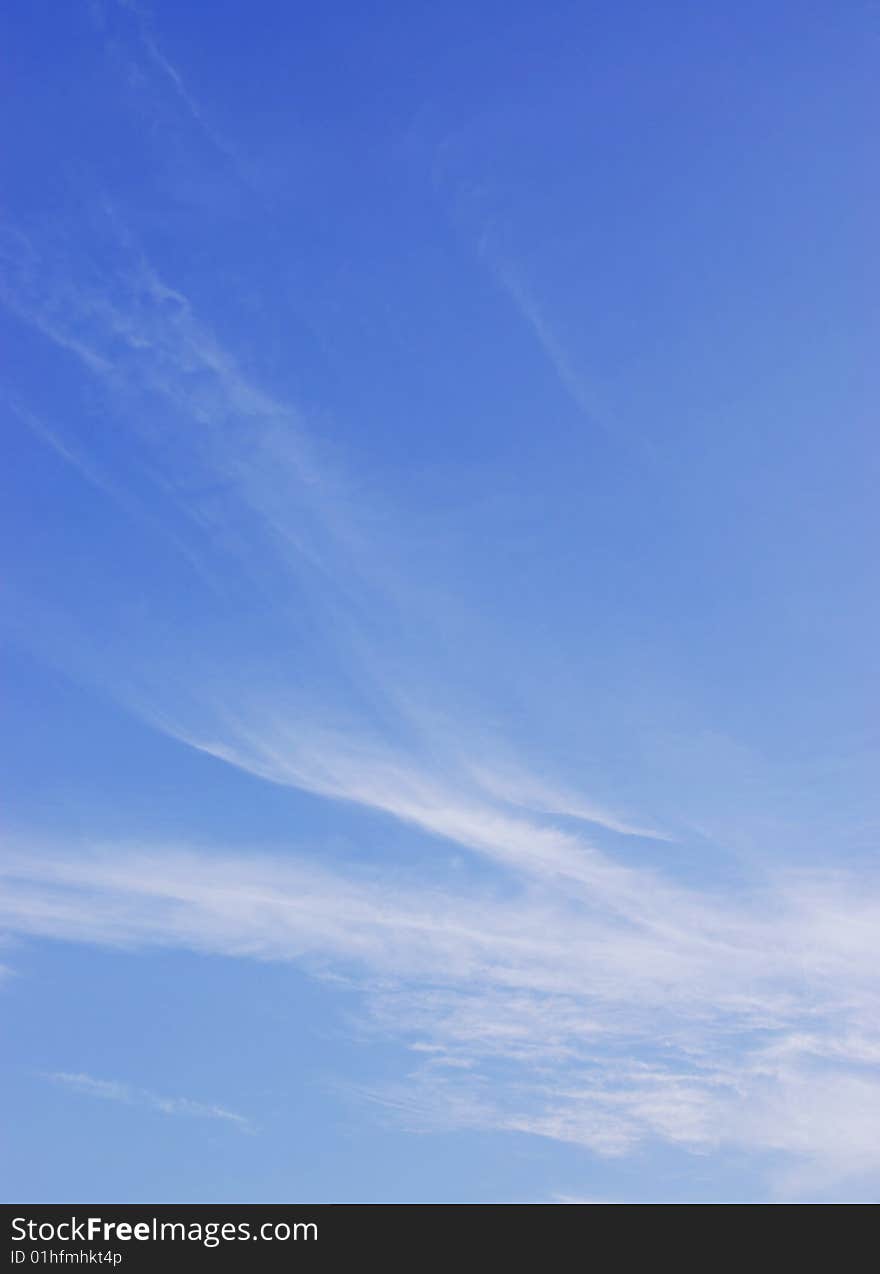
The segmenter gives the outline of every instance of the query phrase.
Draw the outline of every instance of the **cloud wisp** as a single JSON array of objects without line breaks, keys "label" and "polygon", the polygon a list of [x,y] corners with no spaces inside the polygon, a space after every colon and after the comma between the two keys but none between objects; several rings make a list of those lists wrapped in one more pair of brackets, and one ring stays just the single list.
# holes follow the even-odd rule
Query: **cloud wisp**
[{"label": "cloud wisp", "polygon": [[219,1106],[207,1104],[180,1097],[166,1097],[120,1081],[96,1078],[84,1073],[55,1072],[45,1075],[46,1079],[84,1096],[129,1105],[145,1107],[170,1116],[216,1120],[230,1124],[240,1131],[249,1133],[254,1131],[250,1121],[240,1115]]},{"label": "cloud wisp", "polygon": [[[456,886],[444,876],[444,854],[429,881],[377,866],[371,871],[320,866],[319,855],[266,857],[133,844],[55,851],[24,843],[0,862],[0,926],[11,935],[139,949],[180,948],[255,960],[294,961],[314,974],[359,988],[365,1027],[408,1047],[407,1075],[367,1095],[413,1127],[481,1128],[533,1134],[615,1157],[656,1140],[701,1154],[720,1148],[785,1159],[780,1189],[794,1191],[880,1171],[879,896],[863,882],[837,874],[766,877],[757,884],[704,879],[698,889],[670,878],[658,853],[651,866],[627,864],[606,848],[608,837],[648,838],[662,849],[672,836],[651,817],[532,773],[509,740],[493,754],[458,703],[455,680],[439,678],[443,615],[413,612],[432,584],[408,579],[352,484],[325,456],[295,407],[263,385],[144,253],[114,214],[106,213],[92,254],[70,248],[70,237],[7,232],[5,304],[88,379],[98,398],[88,447],[28,407],[17,414],[54,455],[131,517],[165,529],[186,564],[185,587],[160,577],[132,585],[112,554],[106,559],[105,590],[92,589],[87,633],[57,652],[166,734],[261,779],[387,816],[430,842],[439,840],[495,868],[492,885]],[[249,1126],[231,1111],[60,1071],[53,1080],[84,1095]],[[501,277],[578,406],[595,418],[603,415],[515,274]],[[143,52],[185,111],[201,126],[202,114],[131,4]],[[396,633],[408,623],[420,631],[417,656],[397,660]],[[425,700],[442,701],[453,726],[440,738]],[[127,604],[136,618],[128,630],[117,619]]]},{"label": "cloud wisp", "polygon": [[[67,855],[36,853],[6,856],[0,922],[8,933],[132,948],[177,947],[259,960],[295,961],[310,972],[360,988],[365,1028],[407,1045],[414,1060],[405,1078],[365,1094],[413,1128],[482,1128],[534,1134],[616,1157],[657,1140],[698,1153],[732,1148],[775,1158],[778,1190],[818,1188],[880,1170],[880,1083],[877,1079],[880,901],[849,880],[780,882],[778,892],[744,907],[716,904],[695,924],[695,907],[685,895],[662,902],[669,921],[663,933],[635,913],[625,918],[573,898],[567,887],[459,891],[384,878],[380,872],[325,870],[309,860],[128,848]],[[219,1114],[211,1108],[184,1104],[168,1113]],[[131,1100],[125,1088],[95,1094]]]},{"label": "cloud wisp", "polygon": [[[296,410],[258,387],[195,314],[188,300],[163,280],[111,218],[107,253],[118,257],[115,270],[78,271],[23,239],[6,299],[16,312],[98,379],[113,415],[125,414],[131,445],[125,455],[125,473],[114,473],[112,442],[106,443],[103,467],[28,412],[28,426],[81,475],[145,517],[174,527],[174,541],[203,577],[234,587],[240,605],[253,605],[261,618],[249,638],[263,642],[258,666],[245,681],[220,653],[226,637],[215,614],[206,619],[197,652],[189,649],[185,631],[174,642],[129,634],[114,643],[127,654],[113,685],[114,651],[101,647],[99,677],[136,710],[170,735],[265,779],[382,810],[507,864],[591,878],[616,871],[583,842],[515,813],[562,814],[617,834],[666,839],[668,834],[579,793],[561,793],[558,784],[536,780],[521,763],[502,764],[461,744],[475,732],[458,719],[443,740],[422,701],[436,653],[429,635],[406,678],[396,667],[382,634],[405,617],[420,586],[396,569],[394,548],[363,530],[371,520],[344,478],[319,455]],[[320,640],[304,646],[300,630],[304,608],[312,615]],[[442,615],[420,616],[427,634],[441,627]],[[136,500],[128,492],[134,472],[146,484]],[[177,609],[176,599],[159,595],[156,608]],[[196,657],[202,677],[180,676]],[[446,685],[440,697],[454,705],[455,687]],[[79,651],[86,660],[95,643],[83,638]]]}]

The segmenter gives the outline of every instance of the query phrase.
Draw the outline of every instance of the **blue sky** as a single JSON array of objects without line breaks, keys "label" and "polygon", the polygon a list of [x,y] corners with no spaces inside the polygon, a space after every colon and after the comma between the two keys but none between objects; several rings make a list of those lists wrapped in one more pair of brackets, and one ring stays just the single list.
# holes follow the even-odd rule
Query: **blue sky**
[{"label": "blue sky", "polygon": [[6,1200],[370,1201],[875,1199],[880,1183],[880,885],[877,874],[877,168],[873,154],[880,11],[871,3],[653,4],[211,4],[34,1],[6,12],[13,104],[2,126],[7,177],[2,223],[4,621],[5,767],[0,944],[5,1147],[0,1187]]}]

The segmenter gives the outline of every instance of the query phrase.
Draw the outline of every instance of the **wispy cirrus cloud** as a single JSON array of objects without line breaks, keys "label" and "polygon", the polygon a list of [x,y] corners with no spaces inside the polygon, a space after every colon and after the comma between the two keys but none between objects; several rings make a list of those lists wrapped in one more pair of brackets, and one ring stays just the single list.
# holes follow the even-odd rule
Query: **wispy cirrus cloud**
[{"label": "wispy cirrus cloud", "polygon": [[164,50],[156,33],[154,18],[149,7],[131,0],[90,0],[89,10],[94,26],[102,37],[106,52],[130,93],[143,102],[152,119],[161,119],[166,125],[179,120],[190,121],[199,136],[215,150],[233,162],[237,170],[241,171],[240,159],[228,141],[213,124],[180,69]]},{"label": "wispy cirrus cloud", "polygon": [[510,298],[523,319],[528,325],[566,392],[579,409],[592,424],[612,436],[618,432],[608,405],[586,375],[576,368],[575,363],[524,280],[523,274],[508,261],[492,254],[484,243],[483,255],[498,282]]},{"label": "wispy cirrus cloud", "polygon": [[672,840],[671,835],[656,828],[637,824],[619,813],[546,781],[527,770],[501,766],[492,769],[478,763],[471,772],[486,793],[511,805],[550,815],[562,815],[624,835],[662,841]]},{"label": "wispy cirrus cloud", "polygon": [[[376,808],[504,863],[591,879],[625,876],[587,842],[518,813],[562,814],[619,834],[667,839],[669,833],[528,773],[525,765],[461,746],[473,729],[455,716],[454,685],[427,691],[451,703],[452,725],[443,732],[422,705],[436,648],[430,634],[443,626],[441,614],[419,616],[426,635],[414,666],[404,677],[384,639],[373,637],[405,617],[421,587],[398,570],[388,537],[376,542],[373,520],[342,475],[319,454],[297,410],[258,387],[197,316],[187,298],[164,282],[111,216],[105,245],[116,267],[75,268],[60,249],[10,253],[9,302],[18,314],[82,364],[99,381],[115,414],[125,414],[141,476],[156,500],[177,512],[175,541],[203,575],[222,579],[260,609],[259,633],[283,652],[283,662],[262,650],[257,672],[244,682],[221,656],[224,637],[211,617],[213,636],[200,640],[201,677],[181,683],[178,673],[193,660],[182,633],[176,649],[164,634],[160,666],[145,630],[138,659],[127,638],[125,673],[113,683],[113,652],[102,647],[99,676],[152,723],[182,741],[273,782]],[[82,475],[124,501],[134,467],[130,449],[125,456],[126,473],[113,476],[111,443],[104,469],[30,412],[27,425]],[[303,612],[290,604],[295,589],[325,644],[304,646],[298,628]],[[289,650],[296,649],[300,668],[290,667]]]},{"label": "wispy cirrus cloud", "polygon": [[[124,491],[135,459],[146,505],[177,510],[177,532],[207,556],[223,580],[259,599],[248,635],[256,675],[244,677],[223,651],[222,628],[203,623],[196,659],[185,627],[154,642],[149,623],[138,638],[102,648],[93,674],[148,721],[176,738],[262,779],[373,810],[493,863],[501,871],[495,894],[325,870],[308,860],[260,860],[126,847],[119,852],[12,856],[6,860],[2,924],[9,932],[107,945],[175,946],[258,959],[292,960],[357,982],[370,1026],[411,1046],[414,1066],[398,1083],[366,1094],[415,1127],[477,1127],[527,1132],[618,1156],[652,1139],[700,1152],[726,1146],[785,1156],[804,1181],[876,1172],[880,1090],[869,1068],[876,1048],[878,900],[842,876],[739,882],[739,899],[724,901],[710,879],[687,889],[655,867],[623,865],[593,834],[664,839],[664,829],[531,772],[505,743],[504,760],[474,745],[466,717],[440,736],[420,707],[417,678],[400,688],[387,652],[344,634],[361,630],[406,608],[406,589],[364,531],[344,483],[319,458],[297,412],[256,385],[196,314],[188,299],[161,279],[123,232],[112,229],[112,265],[83,267],[43,248],[20,254],[11,284],[13,309],[95,378],[115,419],[125,418],[131,444],[122,475],[108,438],[100,468],[56,430],[35,432],[83,477]],[[290,590],[303,587],[333,659],[327,676],[291,624]],[[355,707],[337,686],[368,688],[368,707]],[[430,623],[421,657],[432,666]]]},{"label": "wispy cirrus cloud", "polygon": [[261,960],[296,960],[316,976],[332,975],[361,990],[365,1028],[408,1045],[414,1065],[398,1082],[360,1091],[412,1128],[479,1128],[522,1132],[583,1146],[613,1158],[655,1140],[695,1152],[737,1149],[776,1159],[776,1185],[785,1194],[879,1172],[880,1086],[876,1077],[880,901],[845,879],[781,881],[775,894],[739,907],[718,903],[699,914],[685,894],[656,904],[668,921],[662,929],[635,911],[625,918],[573,897],[567,887],[456,891],[360,870],[324,869],[309,861],[127,848],[110,851],[6,856],[0,923],[7,932],[125,947],[173,946]]},{"label": "wispy cirrus cloud", "polygon": [[[58,657],[81,665],[143,718],[188,745],[262,779],[379,813],[495,866],[495,887],[456,888],[387,872],[322,868],[317,856],[267,858],[129,845],[48,853],[31,844],[4,859],[0,922],[10,934],[142,949],[177,947],[248,959],[292,961],[360,988],[365,1028],[408,1045],[413,1066],[397,1083],[362,1091],[413,1127],[470,1127],[530,1133],[617,1157],[653,1140],[701,1153],[720,1147],[786,1157],[789,1189],[880,1170],[880,1086],[876,1079],[880,905],[874,892],[844,875],[776,877],[682,885],[656,865],[627,865],[597,840],[600,834],[669,841],[655,820],[531,771],[508,740],[495,756],[457,702],[455,684],[437,678],[444,614],[412,603],[432,585],[406,578],[347,477],[325,457],[294,405],[267,389],[202,318],[192,300],[157,270],[114,214],[106,212],[94,251],[74,250],[67,235],[11,231],[7,238],[8,307],[90,377],[102,402],[86,449],[32,412],[25,423],[57,456],[132,514],[172,526],[190,567],[204,561],[235,601],[231,623],[187,594],[186,615],[160,578],[132,633],[113,628],[114,606]],[[578,406],[607,425],[607,418],[517,274],[501,277]],[[61,1071],[55,1080],[85,1095],[246,1124],[229,1111]],[[147,58],[197,123],[202,120],[182,80],[140,25]],[[419,629],[418,654],[403,673],[393,634],[408,625]],[[421,703],[427,693],[444,702],[451,725],[441,737]],[[111,561],[107,596],[114,604],[127,584]],[[124,454],[113,449],[116,430],[125,430]]]},{"label": "wispy cirrus cloud", "polygon": [[166,1115],[190,1118],[218,1120],[232,1125],[242,1132],[254,1132],[249,1119],[219,1106],[207,1104],[182,1097],[166,1097],[121,1081],[96,1078],[87,1074],[58,1071],[44,1075],[47,1080],[80,1095],[123,1104],[146,1107]]}]

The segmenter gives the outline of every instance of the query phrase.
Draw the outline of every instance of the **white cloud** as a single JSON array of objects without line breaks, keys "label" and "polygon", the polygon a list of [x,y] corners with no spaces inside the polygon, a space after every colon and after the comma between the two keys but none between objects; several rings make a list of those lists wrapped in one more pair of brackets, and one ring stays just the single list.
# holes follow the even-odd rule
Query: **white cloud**
[{"label": "white cloud", "polygon": [[[224,564],[224,577],[259,590],[261,636],[270,628],[283,655],[273,663],[256,657],[260,678],[245,677],[212,628],[159,624],[163,641],[119,642],[118,676],[102,648],[95,675],[159,729],[262,779],[375,810],[499,865],[495,890],[467,891],[319,867],[315,862],[124,846],[100,852],[44,853],[30,845],[5,859],[0,921],[8,932],[115,946],[171,946],[264,960],[293,960],[360,985],[370,1026],[411,1045],[414,1073],[373,1096],[414,1125],[493,1128],[529,1132],[617,1156],[652,1138],[699,1152],[721,1146],[790,1157],[794,1182],[880,1172],[877,1081],[880,902],[874,890],[840,875],[763,882],[733,899],[675,885],[658,870],[622,865],[580,831],[553,825],[554,814],[624,836],[665,836],[651,823],[481,753],[464,717],[439,749],[409,685],[400,686],[378,644],[337,638],[338,617],[396,616],[405,598],[360,527],[342,483],[319,461],[295,411],[258,387],[194,312],[187,298],[163,281],[117,226],[107,268],[67,263],[16,238],[12,307],[89,370],[132,430],[125,458]],[[59,1081],[112,1100],[137,1100],[172,1113],[240,1117],[85,1076]],[[290,640],[293,584],[316,602],[319,655],[302,671],[308,652]],[[338,658],[327,681],[363,690],[379,712],[356,711],[336,689],[316,706],[305,688],[330,646]],[[45,441],[92,483],[119,490],[119,474],[105,474],[56,432],[39,430]],[[430,634],[423,665],[433,667]]]},{"label": "white cloud", "polygon": [[671,835],[654,828],[638,824],[621,815],[581,796],[561,789],[558,785],[544,781],[523,769],[508,766],[492,769],[483,764],[477,764],[472,769],[472,774],[486,793],[506,803],[543,813],[563,815],[624,835],[671,842]]},{"label": "white cloud", "polygon": [[[255,385],[196,315],[187,298],[163,281],[114,218],[109,218],[106,251],[116,262],[116,271],[67,265],[60,250],[15,252],[10,300],[20,314],[95,373],[134,434],[124,464],[129,473],[137,458],[159,497],[171,500],[196,538],[192,547],[182,530],[176,540],[193,563],[209,543],[225,580],[258,587],[259,634],[270,634],[282,655],[262,658],[246,679],[222,652],[225,636],[240,646],[240,633],[217,635],[215,616],[195,651],[188,647],[189,625],[151,642],[149,628],[98,648],[91,631],[77,644],[66,640],[62,662],[92,661],[92,673],[142,716],[176,738],[267,780],[377,809],[511,867],[539,874],[562,874],[606,895],[632,892],[632,877],[580,837],[515,812],[558,814],[621,834],[666,839],[665,833],[604,804],[534,777],[514,758],[504,764],[475,748],[467,721],[459,719],[442,740],[435,720],[422,706],[422,691],[404,685],[386,650],[363,636],[378,615],[386,619],[406,610],[412,587],[397,577],[386,549],[371,542],[345,480],[319,457],[295,410]],[[28,425],[79,473],[124,501],[124,488],[29,412]],[[294,588],[304,588],[320,619],[318,649],[305,650],[286,599]],[[430,617],[422,662],[432,663],[432,632],[443,617]],[[370,707],[353,710],[347,692],[355,682]],[[321,667],[330,649],[337,659],[329,676]],[[377,704],[383,723],[379,733],[372,722]],[[432,684],[415,670],[419,687]],[[158,400],[164,424],[155,424]]]},{"label": "white cloud", "polygon": [[167,1115],[217,1120],[231,1124],[243,1132],[253,1131],[250,1121],[240,1115],[219,1106],[202,1103],[179,1097],[165,1097],[120,1081],[99,1079],[83,1073],[54,1072],[46,1075],[46,1079],[83,1095],[123,1104],[145,1106]]},{"label": "white cloud", "polygon": [[366,1093],[413,1128],[464,1127],[518,1131],[584,1146],[601,1155],[618,1156],[655,1139],[694,1152],[739,1148],[785,1162],[775,1169],[780,1190],[790,1193],[880,1171],[880,1085],[875,1068],[880,1046],[880,923],[874,924],[871,951],[842,924],[838,908],[847,897],[857,918],[880,920],[880,902],[853,883],[837,879],[825,910],[816,885],[792,881],[775,895],[742,907],[705,901],[700,909],[684,894],[663,898],[663,910],[680,909],[663,931],[635,911],[628,917],[572,895],[566,883],[466,894],[361,872],[322,869],[307,861],[129,849],[67,856],[31,853],[6,858],[0,924],[10,932],[113,945],[185,947],[248,958],[299,961],[316,974],[331,973],[361,987],[368,1029],[409,1044],[414,1069],[398,1083]]},{"label": "white cloud", "polygon": [[608,407],[592,384],[578,371],[524,280],[521,273],[510,264],[489,253],[484,242],[482,255],[488,261],[497,280],[510,297],[522,317],[532,331],[568,395],[593,425],[612,435],[617,432]]}]

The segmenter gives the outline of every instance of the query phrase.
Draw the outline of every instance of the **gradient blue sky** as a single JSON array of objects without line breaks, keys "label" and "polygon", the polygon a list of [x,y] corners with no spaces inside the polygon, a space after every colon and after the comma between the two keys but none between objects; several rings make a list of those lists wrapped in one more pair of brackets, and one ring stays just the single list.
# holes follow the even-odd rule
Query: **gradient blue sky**
[{"label": "gradient blue sky", "polygon": [[2,248],[5,799],[0,938],[4,1136],[0,1191],[7,1201],[447,1201],[864,1199],[880,1188],[880,917],[877,695],[877,83],[880,7],[860,2],[665,3],[158,3],[29,1],[5,9],[8,77]]}]

